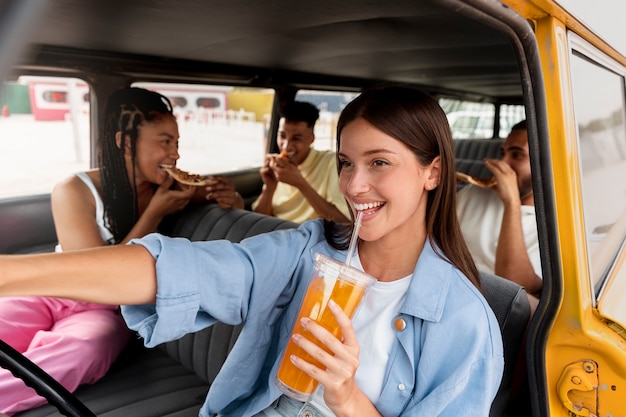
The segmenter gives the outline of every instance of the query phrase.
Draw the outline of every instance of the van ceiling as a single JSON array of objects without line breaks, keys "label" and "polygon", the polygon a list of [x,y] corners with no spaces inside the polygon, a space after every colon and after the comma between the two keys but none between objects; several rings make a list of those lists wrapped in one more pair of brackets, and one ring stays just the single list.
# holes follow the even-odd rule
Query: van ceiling
[{"label": "van ceiling", "polygon": [[516,55],[510,41],[504,34],[426,0],[262,0],[53,0],[45,16],[33,33],[33,43],[41,47],[22,64],[49,64],[50,52],[81,50],[89,56],[110,59],[139,55],[151,57],[157,65],[176,67],[176,62],[195,63],[197,68],[211,68],[207,63],[235,65],[287,73],[291,72],[355,79],[376,79],[388,82],[416,84],[444,91],[449,90],[495,97],[521,97],[520,77]]}]

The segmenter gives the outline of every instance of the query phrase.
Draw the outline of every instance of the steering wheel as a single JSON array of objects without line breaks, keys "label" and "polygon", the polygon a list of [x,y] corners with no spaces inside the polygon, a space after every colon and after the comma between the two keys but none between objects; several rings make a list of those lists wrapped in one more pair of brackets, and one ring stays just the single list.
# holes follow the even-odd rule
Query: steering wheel
[{"label": "steering wheel", "polygon": [[60,413],[66,416],[75,417],[95,417],[96,415],[58,382],[38,366],[6,343],[0,339],[0,367],[7,369],[15,376],[23,380],[25,384],[32,388],[41,396],[47,399],[50,404],[56,406]]}]

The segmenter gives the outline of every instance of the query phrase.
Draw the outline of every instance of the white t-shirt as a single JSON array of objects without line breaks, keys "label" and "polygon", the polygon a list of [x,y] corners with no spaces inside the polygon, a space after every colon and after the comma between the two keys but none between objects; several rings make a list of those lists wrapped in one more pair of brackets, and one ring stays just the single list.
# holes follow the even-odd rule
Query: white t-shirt
[{"label": "white t-shirt", "polygon": [[[390,282],[382,282],[376,281],[368,291],[358,310],[352,320],[359,344],[360,350],[359,365],[355,378],[359,387],[373,403],[377,401],[381,393],[388,360],[397,332],[394,327],[394,323],[409,287],[412,275]],[[325,405],[323,398],[323,387],[320,385],[309,402],[328,417],[335,416]],[[351,266],[363,271],[358,254],[352,258]]]},{"label": "white t-shirt", "polygon": [[[463,234],[478,270],[494,274],[496,249],[500,233],[504,210],[504,206],[495,190],[478,187],[473,185],[467,185],[457,193],[457,212],[461,228]],[[536,274],[542,277],[535,209],[534,206],[521,205],[521,221],[525,244],[530,261]]]}]

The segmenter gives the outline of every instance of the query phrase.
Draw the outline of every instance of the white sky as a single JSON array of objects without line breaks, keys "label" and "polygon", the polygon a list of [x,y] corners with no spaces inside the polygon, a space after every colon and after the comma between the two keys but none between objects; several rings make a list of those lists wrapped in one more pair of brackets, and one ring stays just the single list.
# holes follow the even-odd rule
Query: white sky
[{"label": "white sky", "polygon": [[557,0],[562,6],[570,11],[578,18],[600,36],[606,40],[619,51],[626,57],[626,30],[624,29],[626,16],[626,1],[622,0]]}]

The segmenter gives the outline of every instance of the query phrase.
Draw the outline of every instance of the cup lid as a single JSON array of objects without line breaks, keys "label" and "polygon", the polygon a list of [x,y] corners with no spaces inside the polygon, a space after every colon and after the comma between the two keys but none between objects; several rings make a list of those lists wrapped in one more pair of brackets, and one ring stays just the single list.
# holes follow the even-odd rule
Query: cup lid
[{"label": "cup lid", "polygon": [[320,253],[316,253],[315,258],[316,264],[323,276],[329,276],[333,278],[337,278],[340,276],[345,279],[365,287],[371,286],[377,280],[365,272]]}]

